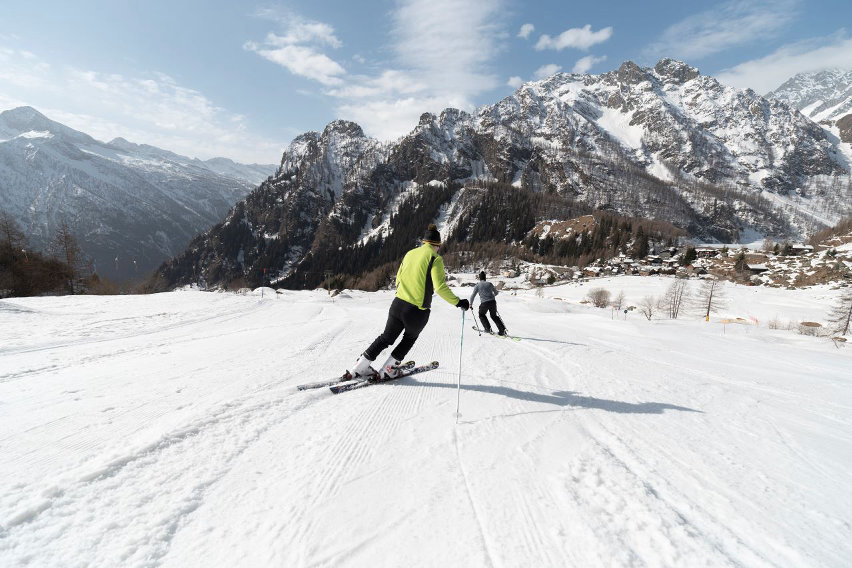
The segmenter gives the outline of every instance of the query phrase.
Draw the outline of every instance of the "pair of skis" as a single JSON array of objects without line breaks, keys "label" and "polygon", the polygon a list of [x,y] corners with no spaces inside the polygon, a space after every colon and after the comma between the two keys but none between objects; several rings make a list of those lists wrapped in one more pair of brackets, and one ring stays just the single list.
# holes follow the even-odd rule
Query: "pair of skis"
[{"label": "pair of skis", "polygon": [[518,337],[513,336],[506,334],[508,335],[500,335],[492,331],[481,330],[475,326],[471,328],[481,333],[482,333],[494,336],[500,338],[510,339],[519,343],[522,340]]},{"label": "pair of skis", "polygon": [[299,385],[297,390],[304,390],[328,387],[332,393],[336,394],[369,386],[373,384],[389,382],[393,380],[428,371],[438,368],[439,364],[437,360],[426,365],[416,366],[414,361],[408,361],[398,367],[399,373],[394,378],[380,378],[377,374],[370,376],[361,376],[355,377],[348,371],[341,377],[334,379]]}]

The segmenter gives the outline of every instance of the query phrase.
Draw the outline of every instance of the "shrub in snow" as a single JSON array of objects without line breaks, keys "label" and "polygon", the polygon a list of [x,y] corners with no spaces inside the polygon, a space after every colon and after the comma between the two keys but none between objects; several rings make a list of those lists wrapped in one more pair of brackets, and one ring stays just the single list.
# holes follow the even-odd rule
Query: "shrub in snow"
[{"label": "shrub in snow", "polygon": [[608,290],[601,288],[594,288],[588,292],[587,297],[595,307],[603,308],[608,306],[610,301],[611,294]]},{"label": "shrub in snow", "polygon": [[645,296],[641,301],[639,307],[641,313],[650,321],[659,303],[656,297],[650,296]]}]

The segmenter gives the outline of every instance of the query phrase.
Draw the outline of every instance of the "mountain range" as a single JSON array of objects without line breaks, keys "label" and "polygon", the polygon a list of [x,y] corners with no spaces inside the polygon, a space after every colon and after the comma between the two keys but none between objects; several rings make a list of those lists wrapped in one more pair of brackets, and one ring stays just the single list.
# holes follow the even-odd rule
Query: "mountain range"
[{"label": "mountain range", "polygon": [[[445,238],[458,243],[478,238],[515,245],[542,219],[563,219],[573,213],[603,208],[624,215],[669,221],[699,240],[733,242],[770,237],[799,239],[850,214],[852,148],[786,101],[728,87],[685,63],[665,58],[649,69],[627,61],[616,70],[598,75],[558,73],[544,80],[524,84],[513,95],[470,114],[449,108],[437,116],[425,112],[411,134],[388,144],[366,137],[358,124],[335,120],[322,131],[302,134],[286,148],[277,172],[231,210],[224,221],[192,241],[187,251],[158,270],[162,285],[173,286],[203,275],[209,283],[221,285],[240,279],[259,284],[264,270],[284,285],[299,287],[318,283],[330,272],[356,274],[392,261],[415,242],[426,222],[436,221]],[[486,183],[515,190],[497,204]]]},{"label": "mountain range", "polygon": [[145,277],[164,260],[181,252],[192,237],[222,219],[229,209],[276,170],[274,165],[240,164],[225,158],[206,160],[193,159],[151,146],[131,143],[121,137],[105,143],[50,119],[31,107],[20,107],[0,113],[0,207],[21,225],[32,247],[46,250],[59,225],[66,223],[101,276],[122,280]]}]

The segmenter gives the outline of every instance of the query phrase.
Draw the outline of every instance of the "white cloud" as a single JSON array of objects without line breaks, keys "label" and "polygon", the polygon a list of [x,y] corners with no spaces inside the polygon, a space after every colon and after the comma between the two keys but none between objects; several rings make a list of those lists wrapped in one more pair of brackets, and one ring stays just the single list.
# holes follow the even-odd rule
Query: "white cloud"
[{"label": "white cloud", "polygon": [[542,35],[539,39],[535,47],[536,50],[552,49],[559,51],[566,48],[575,48],[585,50],[594,45],[607,41],[612,36],[612,27],[607,27],[597,31],[592,31],[588,24],[581,28],[573,28],[561,33],[558,37],[552,38],[548,35]]},{"label": "white cloud", "polygon": [[342,44],[339,39],[335,36],[333,27],[327,24],[318,22],[297,22],[291,26],[285,35],[276,37],[276,41],[281,45],[291,45],[295,44],[315,42],[329,45],[334,48],[339,48]]},{"label": "white cloud", "polygon": [[526,23],[521,26],[517,36],[524,39],[528,39],[531,33],[534,31],[535,27],[532,23]]},{"label": "white cloud", "polygon": [[724,83],[737,88],[751,88],[762,95],[775,89],[796,73],[816,71],[831,68],[840,68],[852,70],[852,39],[846,37],[842,30],[836,34],[823,38],[816,38],[783,46],[765,57],[745,62],[714,75]]},{"label": "white cloud", "polygon": [[332,26],[315,23],[310,28],[297,16],[269,10],[258,14],[279,22],[285,31],[280,34],[269,34],[263,44],[248,41],[245,47],[299,75],[320,83],[323,94],[337,99],[336,116],[360,123],[367,134],[381,138],[394,138],[408,133],[416,126],[420,115],[427,111],[438,113],[448,106],[473,111],[476,96],[501,85],[491,68],[505,38],[505,0],[480,0],[475,3],[461,3],[456,0],[398,0],[391,15],[391,30],[389,50],[394,56],[386,68],[375,74],[352,74],[320,51],[323,46],[339,47]]},{"label": "white cloud", "polygon": [[422,112],[440,113],[444,108],[453,107],[472,112],[476,96],[500,85],[499,79],[491,70],[494,59],[501,50],[500,38],[503,31],[504,0],[485,0],[475,3],[459,3],[453,0],[400,0],[392,14],[391,48],[394,54],[393,68],[386,69],[378,76],[348,76],[342,85],[326,92],[341,99],[337,109],[339,117],[358,122],[368,134],[383,139],[392,139],[408,133],[416,126]]},{"label": "white cloud", "polygon": [[455,0],[402,0],[394,14],[393,47],[398,65],[426,77],[437,90],[453,92],[480,92],[494,87],[497,83],[496,77],[484,71],[500,49],[496,35],[499,30],[498,19],[503,4],[503,0],[484,0],[474,3],[460,3]]},{"label": "white cloud", "polygon": [[580,74],[588,72],[594,65],[601,62],[606,61],[607,57],[605,56],[596,57],[592,55],[590,55],[582,58],[577,61],[574,66],[572,70],[573,73],[580,73]]},{"label": "white cloud", "polygon": [[523,85],[524,82],[522,78],[518,76],[513,76],[508,79],[508,80],[506,84],[511,87],[516,89]]},{"label": "white cloud", "polygon": [[0,105],[7,108],[25,105],[32,106],[52,119],[104,141],[120,136],[137,143],[147,143],[191,157],[206,158],[224,156],[243,161],[274,163],[280,158],[282,144],[274,143],[250,133],[244,116],[223,109],[199,92],[182,86],[169,76],[157,73],[136,77],[51,65],[30,53],[0,48]]},{"label": "white cloud", "polygon": [[428,89],[429,85],[406,72],[395,70],[386,70],[381,75],[373,77],[362,75],[350,77],[346,84],[337,88],[326,90],[325,94],[340,98],[367,98],[386,97],[391,94],[408,96],[420,92],[424,92]]},{"label": "white cloud", "polygon": [[307,20],[292,12],[272,8],[258,9],[254,15],[262,18],[274,21],[280,24],[285,31],[284,35],[277,36],[278,45],[316,42],[329,45],[335,48],[341,47],[342,43],[335,35],[333,27],[329,24]]},{"label": "white cloud", "polygon": [[49,79],[51,67],[48,63],[38,60],[29,52],[4,48],[0,48],[0,85],[5,85],[5,88],[53,90],[53,86]]},{"label": "white cloud", "polygon": [[262,57],[285,68],[293,74],[317,81],[326,86],[340,85],[342,76],[346,74],[344,67],[322,52],[321,47],[341,48],[342,42],[336,37],[333,27],[326,23],[303,20],[297,16],[289,15],[285,17],[271,10],[259,12],[260,16],[278,21],[285,28],[282,34],[272,32],[268,33],[263,43],[249,41],[244,44],[244,49],[255,52]]},{"label": "white cloud", "polygon": [[[254,52],[268,60],[284,67],[294,74],[308,78],[329,86],[341,84],[341,78],[346,72],[342,66],[324,54],[315,51],[312,47],[288,44],[272,48],[265,48],[254,42],[247,42],[244,47],[249,50]],[[274,37],[274,33],[269,35]],[[267,41],[267,45],[271,42]]]},{"label": "white cloud", "polygon": [[796,19],[799,0],[729,0],[703,12],[690,16],[666,29],[659,40],[651,44],[644,52],[650,57],[674,57],[684,59],[697,59],[741,45],[775,37]]},{"label": "white cloud", "polygon": [[543,79],[552,75],[560,71],[562,68],[561,66],[554,64],[547,64],[537,69],[534,73],[534,77],[537,79]]}]

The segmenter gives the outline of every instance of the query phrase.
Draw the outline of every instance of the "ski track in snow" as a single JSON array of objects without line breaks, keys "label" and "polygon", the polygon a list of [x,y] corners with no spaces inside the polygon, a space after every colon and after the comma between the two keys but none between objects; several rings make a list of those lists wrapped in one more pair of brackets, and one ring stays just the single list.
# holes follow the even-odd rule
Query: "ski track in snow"
[{"label": "ski track in snow", "polygon": [[[333,301],[323,294],[305,292],[268,300],[186,292],[116,302],[87,319],[73,300],[31,299],[0,311],[0,323],[30,327],[36,317],[48,331],[65,326],[66,340],[37,334],[0,352],[1,477],[15,481],[0,490],[0,565],[81,566],[231,566],[522,566],[843,566],[849,557],[850,497],[845,484],[852,417],[847,352],[764,331],[715,333],[689,322],[612,321],[597,310],[531,296],[499,298],[517,343],[464,329],[459,422],[454,419],[459,362],[459,313],[438,299],[429,324],[409,357],[421,363],[439,359],[438,370],[335,396],[326,389],[299,392],[295,385],[340,374],[381,330],[391,295],[358,293]],[[174,317],[163,317],[157,302],[168,302]],[[798,366],[782,359],[792,351]]]},{"label": "ski track in snow", "polygon": [[[31,550],[62,550],[52,561],[47,555],[41,559],[64,565],[63,556],[72,550],[72,556],[83,556],[86,548],[103,540],[102,534],[117,530],[127,530],[132,533],[135,524],[145,528],[138,537],[148,544],[133,551],[109,551],[117,555],[95,556],[96,563],[154,565],[167,552],[170,539],[185,517],[193,512],[202,501],[206,489],[220,478],[232,461],[286,415],[301,410],[311,399],[294,399],[289,385],[281,394],[274,381],[256,386],[252,391],[208,411],[206,416],[168,433],[155,442],[112,460],[106,464],[79,476],[77,480],[44,492],[44,500],[19,512],[4,522],[2,536],[13,536],[27,524],[27,530],[42,538],[23,542]],[[301,353],[321,352],[329,347],[341,327],[310,340]],[[129,507],[134,511],[122,522],[99,525],[95,512],[119,510]],[[166,410],[141,411],[138,407],[127,412],[135,411],[139,420],[152,424],[161,418]],[[238,316],[230,315],[226,317],[213,317],[189,324],[220,324]],[[81,440],[69,445],[77,452],[94,446]],[[54,465],[49,459],[38,463],[28,462],[27,466],[50,467]],[[80,363],[101,362],[101,358],[83,358]],[[75,531],[55,530],[58,524],[61,530],[70,524],[76,527]],[[168,514],[164,516],[161,507],[168,503]],[[187,464],[187,456],[198,456]],[[223,336],[216,334],[204,338]]]}]

